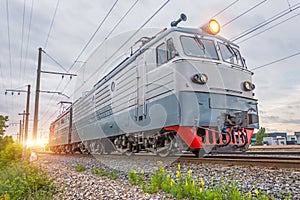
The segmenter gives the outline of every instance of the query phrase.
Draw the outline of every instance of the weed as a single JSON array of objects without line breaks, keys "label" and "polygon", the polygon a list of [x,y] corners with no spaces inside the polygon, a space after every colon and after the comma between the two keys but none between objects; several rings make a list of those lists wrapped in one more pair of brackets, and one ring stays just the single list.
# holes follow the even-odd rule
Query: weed
[{"label": "weed", "polygon": [[79,165],[75,166],[76,173],[77,172],[82,172],[86,170],[87,169],[86,166],[82,165]]},{"label": "weed", "polygon": [[118,179],[119,176],[117,170],[112,170],[109,174],[109,178],[112,180],[114,180]]},{"label": "weed", "polygon": [[[150,181],[146,182],[144,178],[144,173],[140,169],[140,167],[138,171],[131,169],[128,175],[129,181],[132,185],[140,185],[144,192],[149,193],[154,193],[162,190],[166,192],[179,199],[184,198],[194,199],[198,200],[207,199],[220,199],[243,200],[268,200],[269,198],[265,193],[256,189],[255,193],[255,197],[253,197],[251,191],[243,195],[240,191],[237,182],[227,182],[223,179],[220,179],[220,184],[217,186],[212,186],[208,189],[204,189],[208,187],[207,185],[205,188],[205,182],[203,178],[201,178],[198,180],[194,179],[192,175],[192,170],[189,170],[187,174],[182,174],[180,170],[180,166],[179,164],[176,173],[176,179],[171,178],[171,175],[166,172],[161,162],[159,162],[157,167],[154,168],[154,174],[150,177]],[[288,195],[285,199],[292,199]],[[213,177],[211,180],[213,181]]]},{"label": "weed", "polygon": [[131,184],[136,185],[141,185],[143,184],[145,179],[144,176],[144,171],[140,169],[142,168],[138,168],[138,171],[131,169],[130,170],[128,175],[129,181]]},{"label": "weed", "polygon": [[119,175],[117,170],[113,170],[109,172],[106,172],[103,168],[99,167],[95,168],[92,171],[92,173],[98,175],[102,176],[106,176],[110,178],[111,180],[115,180],[119,178]]}]

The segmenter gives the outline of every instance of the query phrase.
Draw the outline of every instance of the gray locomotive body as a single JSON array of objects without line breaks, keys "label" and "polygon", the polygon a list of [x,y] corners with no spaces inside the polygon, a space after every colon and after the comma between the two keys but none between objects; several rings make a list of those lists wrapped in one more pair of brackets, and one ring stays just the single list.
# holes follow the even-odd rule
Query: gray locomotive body
[{"label": "gray locomotive body", "polygon": [[206,153],[217,151],[244,151],[250,142],[254,128],[259,128],[258,119],[257,100],[253,98],[254,85],[251,78],[253,73],[248,70],[237,46],[224,38],[209,34],[200,29],[172,27],[164,30],[152,38],[143,38],[141,47],[104,77],[88,92],[74,103],[64,115],[69,117],[69,131],[64,132],[65,140],[59,139],[62,133],[57,132],[60,126],[65,126],[61,117],[51,124],[50,147],[53,151],[60,152],[76,151],[97,153],[117,151],[129,154],[142,151],[153,152],[163,156],[173,152],[188,149],[199,155],[200,149],[205,149]]}]

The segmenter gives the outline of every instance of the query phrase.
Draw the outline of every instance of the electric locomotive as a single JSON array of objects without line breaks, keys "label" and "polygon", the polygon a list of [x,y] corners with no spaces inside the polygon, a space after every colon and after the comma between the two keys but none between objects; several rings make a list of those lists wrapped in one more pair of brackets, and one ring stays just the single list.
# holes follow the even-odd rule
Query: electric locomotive
[{"label": "electric locomotive", "polygon": [[164,29],[152,37],[144,37],[139,40],[141,45],[124,60],[95,84],[93,88],[73,103],[71,107],[51,124],[49,144],[51,150],[55,152],[72,152],[77,151],[91,153],[109,153],[116,151],[129,155],[140,152],[150,152],[163,156],[188,150],[200,157],[204,154],[216,152],[232,151],[239,152],[245,151],[249,146],[254,129],[259,127],[257,101],[254,97],[255,86],[252,82],[253,73],[249,71],[237,45],[218,35],[220,28],[219,23],[213,19],[200,28],[186,28],[176,26],[187,18],[183,13],[179,20],[171,22],[171,27]]}]

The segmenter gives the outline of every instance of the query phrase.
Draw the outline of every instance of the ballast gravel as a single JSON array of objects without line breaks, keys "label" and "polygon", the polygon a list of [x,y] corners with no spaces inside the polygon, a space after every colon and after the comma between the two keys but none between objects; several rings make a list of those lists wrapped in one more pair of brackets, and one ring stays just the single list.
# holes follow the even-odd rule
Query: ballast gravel
[{"label": "ballast gravel", "polygon": [[[132,169],[142,169],[145,173],[146,178],[149,178],[155,168],[161,160],[165,168],[174,178],[178,165],[174,158],[163,158],[151,156],[133,156],[129,157],[116,155],[99,155],[91,156],[40,154],[37,162],[50,176],[59,190],[55,196],[55,199],[108,199],[140,200],[145,199],[176,199],[170,194],[160,191],[158,193],[150,194],[144,193],[141,188],[130,184],[128,180],[128,172]],[[277,199],[283,199],[289,195],[294,199],[300,199],[300,169],[282,169],[242,166],[229,166],[214,164],[209,164],[181,163],[180,170],[182,174],[187,174],[188,170],[192,170],[193,177],[198,180],[203,177],[206,187],[215,186],[230,181],[236,182],[243,193],[251,192],[254,196],[257,189],[263,191],[269,196],[273,196]],[[118,171],[119,177],[117,180],[112,180],[107,177],[92,174],[92,168],[99,167],[109,172],[114,169]],[[80,165],[84,165],[87,169],[82,172],[77,172],[74,167]]]}]

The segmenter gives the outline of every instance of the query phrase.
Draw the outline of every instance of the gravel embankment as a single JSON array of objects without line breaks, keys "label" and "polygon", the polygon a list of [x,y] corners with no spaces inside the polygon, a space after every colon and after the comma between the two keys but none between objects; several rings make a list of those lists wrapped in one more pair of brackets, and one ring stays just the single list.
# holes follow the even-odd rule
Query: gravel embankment
[{"label": "gravel embankment", "polygon": [[[56,184],[61,190],[56,196],[56,199],[154,199],[173,199],[170,194],[162,192],[151,194],[146,194],[138,186],[134,186],[129,183],[127,175],[131,168],[135,169],[142,168],[146,175],[153,172],[154,167],[157,166],[157,161],[162,160],[165,166],[167,171],[175,177],[175,173],[177,169],[177,163],[172,163],[175,160],[171,158],[165,159],[154,157],[147,157],[135,156],[131,158],[111,155],[107,155],[91,157],[81,156],[51,155],[40,155],[39,164],[53,177]],[[283,199],[287,194],[291,194],[293,199],[300,199],[300,170],[292,169],[273,169],[253,167],[233,166],[228,166],[205,164],[181,163],[181,173],[187,173],[188,170],[192,170],[194,178],[203,178],[206,186],[219,184],[222,179],[228,181],[236,181],[245,193],[250,192],[255,193],[255,188],[265,191],[266,194],[273,195],[279,199]],[[119,178],[115,181],[108,178],[92,174],[91,169],[99,166],[108,170],[115,169],[119,171]],[[83,165],[87,167],[87,170],[83,172],[76,172],[74,167],[78,165]]]}]

